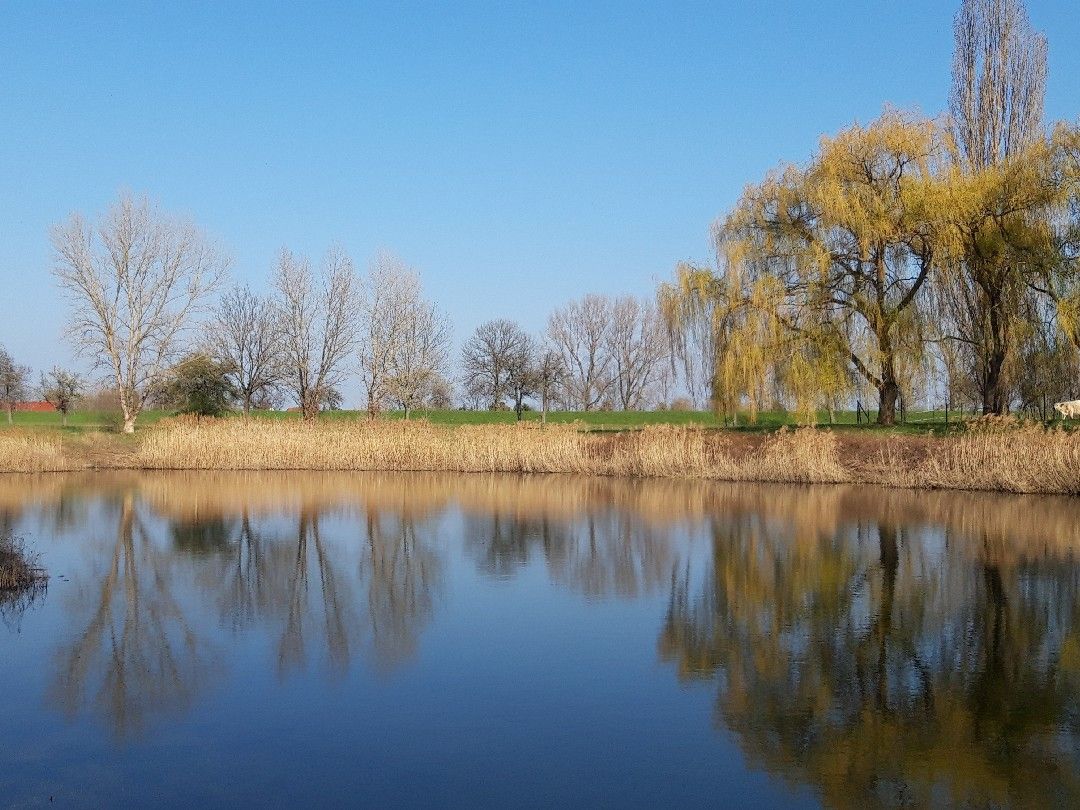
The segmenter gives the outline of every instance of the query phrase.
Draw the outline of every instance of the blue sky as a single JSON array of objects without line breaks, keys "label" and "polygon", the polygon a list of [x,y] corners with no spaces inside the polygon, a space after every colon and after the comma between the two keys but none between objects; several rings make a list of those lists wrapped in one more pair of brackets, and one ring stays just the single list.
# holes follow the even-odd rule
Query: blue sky
[{"label": "blue sky", "polygon": [[[64,311],[51,277],[48,227],[76,210],[96,216],[123,187],[148,194],[165,209],[190,215],[228,249],[235,276],[265,287],[274,255],[283,244],[317,258],[331,242],[343,245],[362,267],[376,250],[389,249],[420,270],[429,294],[451,315],[459,344],[482,320],[509,316],[538,331],[552,307],[590,291],[648,294],[680,259],[709,259],[709,224],[734,202],[742,188],[782,160],[805,160],[821,135],[875,116],[886,102],[935,114],[946,106],[951,56],[952,0],[816,2],[606,3],[100,3],[0,2],[0,343],[35,369],[72,361],[61,335]],[[1073,0],[1028,0],[1030,16],[1051,41],[1047,118],[1080,117],[1080,18]]]}]

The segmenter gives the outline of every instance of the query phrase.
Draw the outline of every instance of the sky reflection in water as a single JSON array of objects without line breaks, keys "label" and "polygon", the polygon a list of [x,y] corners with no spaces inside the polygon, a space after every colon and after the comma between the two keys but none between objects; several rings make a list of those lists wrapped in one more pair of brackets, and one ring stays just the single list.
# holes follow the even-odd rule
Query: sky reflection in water
[{"label": "sky reflection in water", "polygon": [[0,626],[0,806],[156,804],[357,803],[500,805],[714,803],[748,804],[1058,803],[1080,801],[1080,642],[1077,603],[1080,506],[1073,499],[597,479],[375,474],[121,474],[0,479],[0,529],[23,535],[54,576],[45,599]]}]

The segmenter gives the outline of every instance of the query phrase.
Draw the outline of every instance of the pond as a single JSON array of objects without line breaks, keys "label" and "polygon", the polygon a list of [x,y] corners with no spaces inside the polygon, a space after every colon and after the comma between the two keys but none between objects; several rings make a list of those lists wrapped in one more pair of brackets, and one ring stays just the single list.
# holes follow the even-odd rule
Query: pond
[{"label": "pond", "polygon": [[46,593],[29,605],[6,603],[0,612],[0,806],[231,806],[256,804],[542,806],[974,804],[1075,805],[1080,799],[1080,502],[1071,499],[879,490],[552,477],[373,474],[107,474],[0,479],[0,531],[25,538],[52,576]]}]

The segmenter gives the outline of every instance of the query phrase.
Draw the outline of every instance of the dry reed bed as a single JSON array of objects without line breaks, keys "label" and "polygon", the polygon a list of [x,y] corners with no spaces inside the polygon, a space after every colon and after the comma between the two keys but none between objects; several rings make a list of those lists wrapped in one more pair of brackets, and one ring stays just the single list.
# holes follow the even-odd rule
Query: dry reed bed
[{"label": "dry reed bed", "polygon": [[694,428],[658,426],[617,434],[588,433],[572,426],[494,425],[443,427],[421,422],[299,422],[176,419],[148,430],[133,449],[79,459],[78,447],[66,455],[58,438],[15,433],[0,436],[0,470],[7,472],[48,472],[89,467],[170,470],[276,470],[507,473],[566,473],[603,476],[796,483],[868,483],[903,488],[979,490],[1036,494],[1080,494],[1080,433],[997,420],[981,420],[962,434],[945,438],[841,434],[815,429],[786,430],[763,437]]},{"label": "dry reed bed", "polygon": [[612,435],[588,433],[569,426],[512,425],[440,427],[421,422],[403,423],[360,422],[348,424],[226,420],[197,422],[175,420],[148,433],[138,451],[138,466],[153,469],[314,470],[563,473],[647,477],[818,483],[839,483],[850,479],[837,458],[835,437],[827,431],[782,431],[765,439],[754,454],[733,453],[728,437],[718,432],[665,426]]},{"label": "dry reed bed", "polygon": [[795,483],[867,483],[906,488],[959,489],[1052,494],[1080,494],[1080,433],[998,421],[981,422],[959,436],[931,440],[899,436],[842,442],[831,431],[810,429],[786,430],[765,437],[748,449],[746,437],[695,428],[659,426],[618,434],[587,433],[570,426],[501,425],[441,427],[423,423],[292,423],[230,420],[197,422],[177,420],[149,432],[137,452],[136,466],[153,469],[240,470],[407,471],[549,473]]},{"label": "dry reed bed", "polygon": [[74,465],[64,456],[60,438],[8,432],[0,435],[0,471],[30,473],[63,471],[74,469]]}]

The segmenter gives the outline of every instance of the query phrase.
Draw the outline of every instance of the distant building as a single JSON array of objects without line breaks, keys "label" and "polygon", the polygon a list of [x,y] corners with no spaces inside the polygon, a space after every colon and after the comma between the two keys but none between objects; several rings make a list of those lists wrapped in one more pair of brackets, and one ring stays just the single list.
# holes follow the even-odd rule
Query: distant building
[{"label": "distant building", "polygon": [[19,412],[56,412],[56,407],[51,403],[44,401],[34,401],[32,402],[19,402],[14,404],[14,411]]}]

